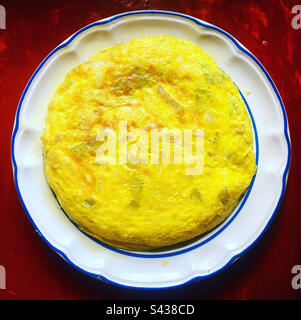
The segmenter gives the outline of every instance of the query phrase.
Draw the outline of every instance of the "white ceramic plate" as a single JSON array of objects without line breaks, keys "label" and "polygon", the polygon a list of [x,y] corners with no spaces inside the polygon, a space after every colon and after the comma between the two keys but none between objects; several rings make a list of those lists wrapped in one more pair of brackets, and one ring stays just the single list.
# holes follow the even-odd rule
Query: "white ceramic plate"
[{"label": "white ceramic plate", "polygon": [[[18,106],[12,138],[12,158],[16,188],[25,210],[35,229],[48,244],[69,263],[86,273],[100,279],[124,286],[144,288],[158,288],[179,286],[200,278],[210,276],[230,264],[251,246],[261,235],[267,227],[278,208],[284,193],[290,160],[290,144],[287,119],[282,101],[278,92],[270,77],[258,60],[242,45],[228,33],[210,24],[192,17],[177,13],[162,11],[139,11],[121,14],[89,25],[74,34],[49,54],[34,73],[25,89]],[[67,72],[102,49],[120,41],[128,41],[134,38],[152,35],[165,35],[190,40],[196,43],[217,62],[224,71],[229,74],[243,94],[248,90],[252,93],[244,96],[253,123],[254,141],[258,170],[247,193],[230,217],[222,224],[211,232],[189,243],[164,251],[150,253],[144,252],[129,252],[113,248],[89,237],[82,232],[68,219],[59,206],[44,177],[43,169],[41,136],[47,111],[47,105],[54,93],[57,85],[63,81]]]}]

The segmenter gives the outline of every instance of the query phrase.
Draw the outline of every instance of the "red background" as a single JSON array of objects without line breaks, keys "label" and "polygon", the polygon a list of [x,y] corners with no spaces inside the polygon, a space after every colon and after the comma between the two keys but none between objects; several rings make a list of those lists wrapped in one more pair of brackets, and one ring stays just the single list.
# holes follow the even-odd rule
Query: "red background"
[{"label": "red background", "polygon": [[[153,0],[148,1],[138,0],[80,0],[24,1],[0,0],[0,4],[6,8],[7,20],[7,29],[0,31],[0,164],[1,188],[0,199],[2,206],[0,217],[0,264],[6,268],[7,280],[7,290],[0,290],[0,299],[130,299],[139,298],[246,299],[300,299],[301,289],[295,290],[291,287],[292,267],[297,264],[301,265],[301,208],[299,184],[300,180],[301,132],[301,29],[295,31],[291,25],[293,5],[301,4],[300,0],[289,1],[281,0],[252,1],[208,0],[199,1]],[[45,56],[66,38],[80,28],[94,21],[122,12],[147,8],[177,11],[191,15],[217,25],[230,33],[246,46],[263,64],[274,80],[284,101],[288,115],[292,145],[292,159],[289,179],[285,197],[281,207],[269,229],[250,251],[228,268],[211,278],[181,288],[156,291],[139,291],[117,287],[92,279],[71,267],[49,249],[34,230],[20,204],[13,182],[10,155],[10,140],[16,108],[23,90],[31,75]]]}]

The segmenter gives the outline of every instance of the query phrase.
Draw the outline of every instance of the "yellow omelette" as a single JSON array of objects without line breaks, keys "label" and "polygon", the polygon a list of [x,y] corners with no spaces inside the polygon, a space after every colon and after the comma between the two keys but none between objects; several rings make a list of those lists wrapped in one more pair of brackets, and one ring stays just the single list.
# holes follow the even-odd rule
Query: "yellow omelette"
[{"label": "yellow omelette", "polygon": [[[45,175],[60,204],[69,217],[80,229],[107,244],[129,250],[149,250],[180,243],[198,236],[212,229],[227,218],[248,188],[256,170],[251,122],[246,108],[238,90],[234,83],[199,46],[189,41],[163,36],[151,36],[132,40],[128,43],[119,43],[101,51],[95,56],[71,70],[57,90],[49,105],[45,129],[42,137]],[[144,129],[150,138],[152,129],[178,129],[181,133],[185,129],[202,129],[204,133],[203,150],[204,167],[200,174],[187,174],[187,163],[130,163],[97,161],[97,154],[108,140],[99,138],[99,132],[114,132],[118,138],[121,122],[126,123],[128,132],[132,129]],[[137,140],[127,140],[128,153]],[[152,149],[148,146],[148,158],[152,157]],[[175,154],[175,148],[171,146],[171,155]],[[117,149],[116,158],[121,153]]]}]

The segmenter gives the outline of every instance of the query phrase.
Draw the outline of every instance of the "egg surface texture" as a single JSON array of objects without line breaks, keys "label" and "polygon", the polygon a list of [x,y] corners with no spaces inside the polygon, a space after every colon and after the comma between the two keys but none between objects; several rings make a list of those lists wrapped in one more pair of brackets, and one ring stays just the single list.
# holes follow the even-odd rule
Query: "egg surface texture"
[{"label": "egg surface texture", "polygon": [[[49,104],[45,128],[42,137],[45,176],[59,203],[69,217],[82,231],[107,244],[128,250],[144,251],[176,244],[192,239],[214,228],[228,217],[248,188],[256,171],[251,122],[245,105],[235,84],[199,46],[189,41],[163,36],[154,36],[135,39],[128,43],[118,43],[101,51],[95,56],[71,70],[58,88]],[[192,138],[196,138],[197,129],[203,129],[203,168],[200,174],[187,174],[187,168],[192,167],[196,149],[196,139],[192,139],[191,147],[192,153],[191,159],[175,162],[175,154],[181,144],[177,142],[175,137],[170,139],[169,147],[171,158],[170,163],[154,163],[150,160],[154,155],[151,142],[151,134],[175,129],[182,134],[186,129],[192,131]],[[133,134],[134,129],[144,129],[148,142],[140,136]],[[125,142],[117,139],[121,134],[121,128],[127,132]],[[158,146],[161,160],[164,143],[161,138]],[[115,147],[115,153],[108,150],[108,146]],[[184,147],[179,154],[184,157]],[[180,139],[183,145],[184,133]]]}]

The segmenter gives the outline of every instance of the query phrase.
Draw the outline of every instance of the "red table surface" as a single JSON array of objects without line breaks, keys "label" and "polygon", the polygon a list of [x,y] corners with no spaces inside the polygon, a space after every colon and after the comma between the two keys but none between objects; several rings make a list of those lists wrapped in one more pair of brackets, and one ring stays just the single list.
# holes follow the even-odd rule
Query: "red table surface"
[{"label": "red table surface", "polygon": [[[295,31],[290,24],[294,15],[291,11],[297,0],[289,1],[282,0],[250,1],[209,0],[197,1],[153,0],[147,1],[129,0],[87,0],[17,1],[0,1],[6,10],[6,30],[0,30],[0,134],[1,144],[0,155],[1,191],[0,195],[2,206],[0,222],[0,264],[6,268],[6,290],[0,290],[0,299],[133,299],[138,298],[181,299],[300,299],[301,290],[292,289],[292,266],[301,264],[301,206],[299,185],[301,176],[301,158],[301,103],[301,29]],[[246,254],[228,268],[212,277],[180,288],[155,291],[140,291],[118,287],[90,278],[67,264],[47,246],[34,230],[21,205],[13,183],[10,153],[10,140],[17,105],[23,90],[31,75],[45,56],[66,38],[80,28],[92,22],[118,13],[149,8],[176,11],[191,15],[214,24],[230,33],[246,46],[263,64],[276,84],[284,101],[289,121],[292,146],[292,158],[289,178],[285,196],[280,209],[266,233]]]}]

